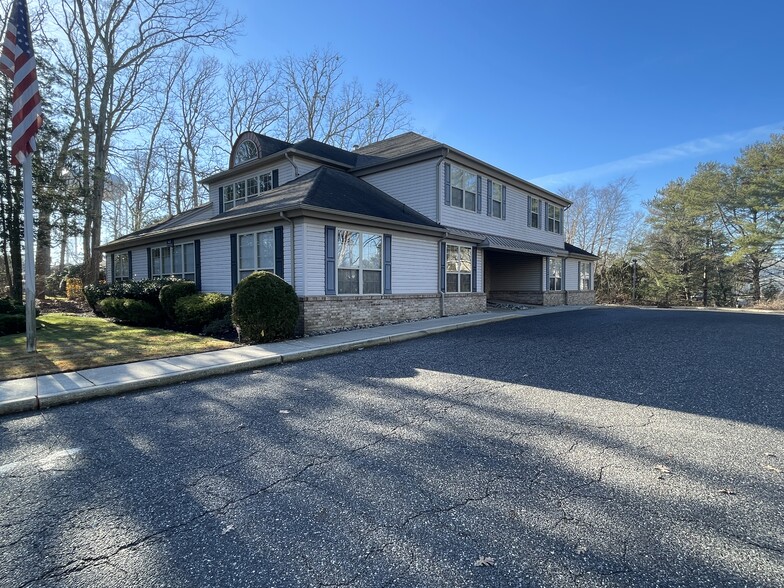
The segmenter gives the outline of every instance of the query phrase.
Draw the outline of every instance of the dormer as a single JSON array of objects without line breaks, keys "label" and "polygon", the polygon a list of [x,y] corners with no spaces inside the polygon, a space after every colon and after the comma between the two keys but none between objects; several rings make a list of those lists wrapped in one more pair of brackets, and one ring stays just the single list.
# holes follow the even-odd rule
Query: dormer
[{"label": "dormer", "polygon": [[246,165],[275,153],[283,151],[293,145],[287,142],[276,139],[250,131],[246,131],[239,135],[233,146],[230,155],[228,168],[233,169],[239,166]]}]

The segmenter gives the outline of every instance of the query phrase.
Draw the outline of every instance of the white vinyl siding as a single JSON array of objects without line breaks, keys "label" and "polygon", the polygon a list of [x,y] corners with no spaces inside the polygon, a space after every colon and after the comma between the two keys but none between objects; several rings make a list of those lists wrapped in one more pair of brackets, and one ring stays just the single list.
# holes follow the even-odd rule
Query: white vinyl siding
[{"label": "white vinyl siding", "polygon": [[[412,234],[378,229],[371,226],[355,225],[338,225],[338,229],[346,228],[367,233],[392,234],[391,252],[392,294],[410,294],[437,293],[439,287],[438,276],[439,268],[438,239],[434,237],[416,236]],[[298,282],[298,294],[310,296],[323,296],[325,285],[325,253],[324,249],[325,237],[325,224],[310,223],[303,226],[305,245],[303,255],[298,257],[298,265],[301,261],[306,273],[303,282]],[[303,283],[302,291],[299,290],[299,283]]]},{"label": "white vinyl siding", "polygon": [[[294,171],[292,166],[285,158],[272,164],[268,164],[263,167],[259,168],[249,164],[249,169],[242,174],[228,179],[215,182],[209,186],[209,196],[212,207],[212,215],[219,214],[219,188],[238,182],[245,182],[249,178],[258,177],[263,174],[267,173],[271,174],[273,169],[278,169],[278,184],[282,185],[294,179]],[[299,173],[302,174],[302,169]]]},{"label": "white vinyl siding", "polygon": [[392,241],[392,293],[397,294],[416,294],[437,292],[439,287],[438,276],[439,267],[438,252],[438,241],[432,238],[416,238],[409,235],[399,234],[393,234]]},{"label": "white vinyl siding", "polygon": [[216,292],[226,294],[231,294],[231,277],[230,270],[231,266],[230,241],[229,233],[221,233],[223,234],[206,236],[201,238],[201,284],[203,292]]},{"label": "white vinyl siding", "polygon": [[578,290],[579,282],[579,276],[578,267],[579,263],[577,259],[567,258],[566,261],[565,289],[571,291]]},{"label": "white vinyl siding", "polygon": [[[463,210],[444,205],[444,185],[439,186],[438,194],[441,199],[441,224],[446,226],[538,243],[562,249],[564,245],[563,235],[540,230],[528,226],[528,198],[529,194],[506,183],[506,218],[503,220],[486,214],[486,179],[483,175],[483,187],[482,191],[483,205],[481,214],[468,214]],[[443,168],[441,185],[443,184]],[[496,181],[492,176],[491,180]]]},{"label": "white vinyl siding", "polygon": [[[436,168],[436,162],[432,160],[414,164],[397,169],[359,176],[364,180],[429,218],[436,220],[436,192],[440,193],[441,188],[437,189]],[[442,177],[440,183],[444,183]]]}]

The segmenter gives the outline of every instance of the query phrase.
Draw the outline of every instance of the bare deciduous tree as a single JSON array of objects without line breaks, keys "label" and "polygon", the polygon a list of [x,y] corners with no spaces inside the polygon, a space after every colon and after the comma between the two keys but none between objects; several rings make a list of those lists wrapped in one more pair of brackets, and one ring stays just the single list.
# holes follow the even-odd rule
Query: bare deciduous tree
[{"label": "bare deciduous tree", "polygon": [[102,205],[110,156],[117,137],[126,130],[138,105],[149,97],[161,65],[179,45],[211,46],[226,43],[239,23],[237,18],[228,18],[218,6],[217,0],[51,0],[47,7],[52,20],[59,29],[59,35],[65,42],[67,51],[53,51],[63,69],[71,78],[77,117],[80,122],[82,175],[86,190],[84,237],[85,272],[88,283],[97,280],[101,255],[96,249],[101,243]]}]

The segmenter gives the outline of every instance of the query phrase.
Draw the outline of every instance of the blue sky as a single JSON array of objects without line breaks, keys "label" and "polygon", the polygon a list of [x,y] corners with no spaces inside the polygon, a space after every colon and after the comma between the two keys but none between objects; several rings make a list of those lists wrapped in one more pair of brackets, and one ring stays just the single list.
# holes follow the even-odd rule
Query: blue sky
[{"label": "blue sky", "polygon": [[422,2],[254,2],[227,0],[227,5],[246,17],[245,34],[236,41],[237,60],[304,53],[315,47],[330,46],[345,57],[346,77],[355,77],[369,87],[379,79],[394,80],[410,97],[414,129],[550,189],[587,182],[602,184],[621,175],[634,175],[638,185],[633,200],[646,200],[671,179],[690,175],[698,161],[731,162],[741,147],[784,131],[784,51],[781,44],[784,4],[773,0],[649,2],[621,1]]}]

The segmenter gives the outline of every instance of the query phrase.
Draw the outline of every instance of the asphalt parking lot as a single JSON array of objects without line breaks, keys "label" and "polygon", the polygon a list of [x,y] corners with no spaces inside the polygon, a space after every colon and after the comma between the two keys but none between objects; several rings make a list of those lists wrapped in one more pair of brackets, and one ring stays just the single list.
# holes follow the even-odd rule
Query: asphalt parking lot
[{"label": "asphalt parking lot", "polygon": [[583,311],[523,318],[390,345],[0,419],[0,583],[1,587],[213,586],[784,586],[784,315],[598,308]]}]

